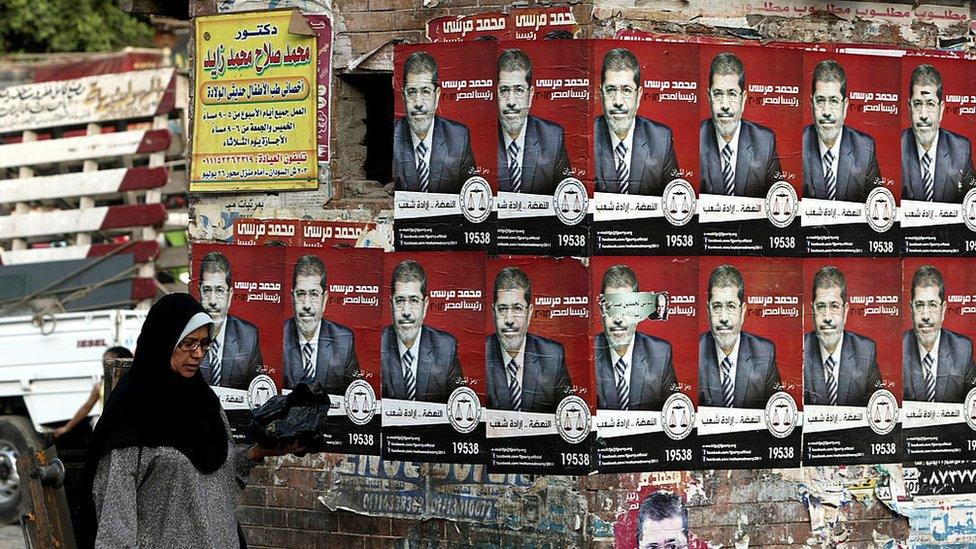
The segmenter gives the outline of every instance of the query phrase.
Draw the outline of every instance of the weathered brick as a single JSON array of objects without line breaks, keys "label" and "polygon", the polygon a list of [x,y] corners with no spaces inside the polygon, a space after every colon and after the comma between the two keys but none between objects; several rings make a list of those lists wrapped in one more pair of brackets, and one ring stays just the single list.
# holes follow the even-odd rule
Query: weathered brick
[{"label": "weathered brick", "polygon": [[393,12],[380,12],[376,13],[366,12],[361,13],[357,12],[347,13],[342,15],[342,19],[348,32],[359,32],[390,31],[395,30]]},{"label": "weathered brick", "polygon": [[285,525],[290,528],[305,530],[312,530],[333,532],[337,530],[338,520],[336,514],[325,509],[308,510],[302,509],[289,509],[285,511]]},{"label": "weathered brick", "polygon": [[375,517],[344,512],[339,514],[338,519],[338,531],[343,533],[356,534],[383,535],[392,535],[391,520],[389,517]]}]

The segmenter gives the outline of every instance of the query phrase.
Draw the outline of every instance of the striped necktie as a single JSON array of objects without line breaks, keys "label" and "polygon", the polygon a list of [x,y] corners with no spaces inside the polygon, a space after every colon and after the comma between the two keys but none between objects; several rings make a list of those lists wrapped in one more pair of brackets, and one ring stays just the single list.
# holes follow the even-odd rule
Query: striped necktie
[{"label": "striped necktie", "polygon": [[621,140],[615,148],[616,168],[616,176],[618,183],[618,192],[622,194],[629,194],[629,168],[626,161],[628,149],[625,143]]},{"label": "striped necktie", "polygon": [[507,150],[508,152],[509,161],[508,166],[511,177],[512,192],[516,193],[520,193],[522,184],[521,174],[521,166],[518,160],[519,147],[516,141],[512,141]]},{"label": "striped necktie", "polygon": [[831,356],[828,356],[824,365],[824,371],[828,390],[829,402],[830,405],[837,405],[838,385],[834,370],[835,362]]},{"label": "striped necktie", "polygon": [[314,380],[315,374],[315,368],[312,361],[312,356],[313,350],[310,342],[306,342],[303,346],[304,370],[304,379],[310,382]]},{"label": "striped necktie", "polygon": [[825,176],[825,180],[827,191],[827,199],[832,200],[836,200],[836,175],[833,170],[833,162],[834,158],[832,152],[828,149],[823,156],[823,164]]},{"label": "striped necktie", "polygon": [[923,154],[922,161],[922,174],[925,192],[925,200],[930,202],[934,200],[933,174],[931,168],[931,160],[928,152]]},{"label": "striped necktie", "polygon": [[420,185],[420,192],[429,192],[429,169],[425,159],[427,151],[427,147],[423,141],[421,141],[416,148],[417,166],[418,178]]},{"label": "striped necktie", "polygon": [[210,355],[211,383],[212,386],[220,386],[221,374],[220,345],[218,340],[214,339],[209,350]]},{"label": "striped necktie", "polygon": [[730,144],[727,143],[722,151],[722,172],[725,185],[726,194],[730,196],[734,195],[735,191],[734,174],[732,168],[732,150]]},{"label": "striped necktie", "polygon": [[409,348],[403,355],[403,373],[406,389],[407,400],[416,400],[416,380],[413,371],[413,356]]},{"label": "striped necktie", "polygon": [[926,354],[923,360],[923,373],[926,385],[926,400],[930,402],[935,402],[936,396],[936,379],[932,372],[932,367],[934,363],[931,353],[926,353]]},{"label": "striped necktie", "polygon": [[725,407],[733,407],[734,403],[734,380],[732,376],[732,364],[730,358],[727,356],[722,362],[722,383],[724,395]]},{"label": "striped necktie", "polygon": [[509,389],[511,397],[513,411],[521,411],[522,405],[522,393],[518,377],[518,366],[514,357],[508,364]]},{"label": "striped necktie", "polygon": [[620,410],[628,410],[630,406],[629,397],[629,381],[626,377],[626,364],[622,356],[617,362],[615,366],[616,378],[616,388],[620,405]]}]

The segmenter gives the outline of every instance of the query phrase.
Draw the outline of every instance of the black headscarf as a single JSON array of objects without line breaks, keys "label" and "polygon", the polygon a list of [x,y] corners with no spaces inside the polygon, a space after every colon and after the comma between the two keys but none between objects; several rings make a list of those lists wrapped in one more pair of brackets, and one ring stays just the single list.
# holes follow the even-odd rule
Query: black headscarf
[{"label": "black headscarf", "polygon": [[176,346],[187,333],[187,329],[209,324],[209,320],[201,320],[206,311],[190,294],[178,293],[165,296],[155,303],[148,313],[139,336],[131,370],[123,376],[108,398],[93,434],[88,456],[89,478],[93,477],[102,456],[113,449],[136,446],[155,447],[172,447],[186,456],[200,473],[210,474],[219,469],[227,459],[228,436],[220,411],[220,401],[198,371],[190,379],[181,376],[171,370],[171,357]]}]

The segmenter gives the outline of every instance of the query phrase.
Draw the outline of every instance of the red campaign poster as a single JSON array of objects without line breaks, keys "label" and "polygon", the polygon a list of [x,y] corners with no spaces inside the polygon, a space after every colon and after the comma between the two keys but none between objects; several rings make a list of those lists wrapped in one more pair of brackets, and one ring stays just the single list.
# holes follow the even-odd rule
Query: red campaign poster
[{"label": "red campaign poster", "polygon": [[245,440],[245,431],[253,411],[277,393],[281,377],[281,334],[278,322],[279,312],[286,294],[281,281],[285,255],[283,247],[250,247],[213,244],[195,244],[192,249],[190,293],[197,298],[215,321],[214,343],[201,361],[200,373],[216,392],[228,416],[235,440]]},{"label": "red campaign poster", "polygon": [[441,463],[484,463],[486,454],[484,421],[482,411],[485,400],[484,359],[484,321],[488,301],[484,297],[485,254],[478,252],[409,252],[384,254],[384,267],[381,316],[372,322],[381,325],[381,347],[383,414],[383,457],[390,459]]},{"label": "red campaign poster", "polygon": [[701,465],[706,468],[798,467],[800,462],[802,411],[802,315],[801,259],[711,257],[699,259],[699,301],[703,304],[699,320],[698,375],[698,436],[702,450]]},{"label": "red campaign poster", "polygon": [[602,473],[670,469],[692,469],[697,461],[698,443],[694,435],[697,394],[698,339],[698,259],[694,257],[604,257],[591,258],[590,333],[594,356],[593,368],[597,400],[598,471]]},{"label": "red campaign poster", "polygon": [[301,221],[292,219],[266,219],[240,218],[235,221],[233,226],[234,234],[233,243],[237,245],[252,246],[262,246],[270,244],[281,245],[292,247],[300,246],[302,239]]},{"label": "red campaign poster", "polygon": [[796,130],[801,121],[801,86],[802,52],[784,49],[773,50],[750,46],[700,45],[699,80],[704,95],[699,105],[699,138],[700,182],[699,219],[702,235],[702,251],[715,255],[769,255],[792,256],[800,252],[797,215],[801,185],[801,167],[800,140]]},{"label": "red campaign poster", "polygon": [[378,319],[381,299],[382,251],[371,249],[333,248],[319,249],[288,248],[285,257],[283,289],[287,300],[277,309],[278,331],[282,334],[282,390],[292,390],[300,383],[308,383],[325,389],[331,401],[328,417],[321,423],[322,451],[341,453],[380,454],[380,418],[377,404],[381,387]]},{"label": "red campaign poster", "polygon": [[539,7],[515,9],[509,13],[495,12],[488,12],[470,16],[449,16],[429,20],[426,25],[427,40],[431,42],[466,42],[490,40],[498,41],[517,40],[539,40],[572,39],[580,32],[570,5],[558,7]]},{"label": "red campaign poster", "polygon": [[686,547],[690,549],[707,549],[708,543],[698,538],[689,528],[687,501],[689,496],[685,489],[692,481],[688,472],[651,472],[641,476],[641,481],[626,495],[626,509],[618,512],[617,519],[613,524],[614,548],[619,549],[636,549],[658,547]]},{"label": "red campaign poster", "polygon": [[577,259],[503,256],[486,260],[485,296],[491,295],[491,314],[486,316],[485,358],[487,405],[486,415],[489,471],[549,474],[588,474],[595,462],[592,454],[595,431],[591,420],[596,401],[591,371],[591,341],[589,335],[589,276],[587,268]]},{"label": "red campaign poster", "polygon": [[804,402],[806,422],[804,426],[804,465],[829,465],[897,462],[901,456],[901,433],[899,404],[902,398],[900,301],[901,297],[901,262],[893,258],[815,258],[803,260],[804,310]]},{"label": "red campaign poster", "polygon": [[976,95],[969,95],[971,84],[976,75],[971,61],[957,54],[920,55],[910,51],[901,61],[901,90],[905,99],[902,103],[900,144],[901,158],[901,203],[899,208],[905,255],[976,255],[976,190],[976,173],[973,168],[971,138],[976,135]]},{"label": "red campaign poster", "polygon": [[594,124],[593,168],[595,185],[594,253],[601,254],[657,255],[679,253],[695,254],[701,246],[695,219],[699,168],[697,123],[700,101],[706,100],[698,85],[698,45],[682,44],[611,41],[594,41],[593,52],[595,96],[590,109]]},{"label": "red campaign poster", "polygon": [[976,366],[973,360],[973,339],[976,335],[976,280],[972,275],[972,260],[961,258],[905,258],[903,262],[902,287],[902,359],[905,460],[959,460],[971,453],[976,429]]},{"label": "red campaign poster", "polygon": [[491,248],[494,221],[492,198],[496,185],[496,128],[497,112],[494,65],[496,46],[493,42],[459,44],[396,45],[394,53],[394,79],[395,115],[393,144],[394,214],[395,246],[396,250],[481,250]]},{"label": "red campaign poster", "polygon": [[826,52],[804,52],[802,88],[803,97],[803,186],[801,210],[801,223],[806,252],[812,255],[896,256],[901,244],[895,209],[901,193],[900,136],[900,113],[906,106],[900,75],[900,60],[895,56],[846,54]]},{"label": "red campaign poster", "polygon": [[377,226],[375,223],[304,220],[301,223],[301,246],[306,247],[330,247],[334,246],[357,247],[372,247],[375,243],[376,238],[374,234]]},{"label": "red campaign poster", "polygon": [[563,256],[588,256],[589,198],[592,194],[592,175],[590,167],[591,129],[588,117],[591,88],[590,61],[591,41],[554,40],[532,43],[530,48],[525,42],[502,42],[498,48],[498,101],[496,115],[499,121],[496,152],[498,176],[498,221],[497,244],[499,252]]}]

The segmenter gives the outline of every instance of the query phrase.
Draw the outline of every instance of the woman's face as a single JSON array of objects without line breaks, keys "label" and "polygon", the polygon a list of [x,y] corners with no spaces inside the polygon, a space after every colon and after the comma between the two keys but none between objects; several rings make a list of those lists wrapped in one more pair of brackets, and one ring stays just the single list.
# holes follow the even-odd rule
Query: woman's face
[{"label": "woman's face", "polygon": [[172,371],[181,376],[186,378],[190,378],[196,373],[203,358],[206,354],[211,342],[209,335],[209,326],[202,326],[189,334],[177,345],[172,354],[171,361],[171,367]]}]

